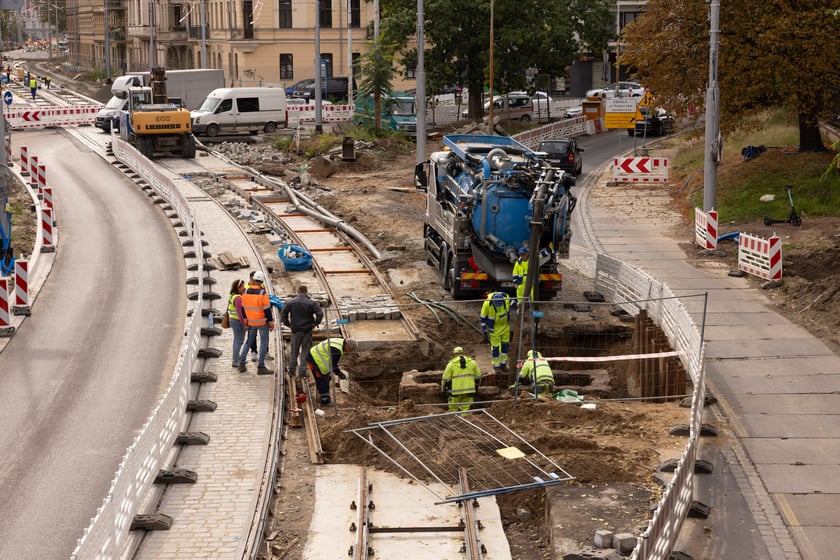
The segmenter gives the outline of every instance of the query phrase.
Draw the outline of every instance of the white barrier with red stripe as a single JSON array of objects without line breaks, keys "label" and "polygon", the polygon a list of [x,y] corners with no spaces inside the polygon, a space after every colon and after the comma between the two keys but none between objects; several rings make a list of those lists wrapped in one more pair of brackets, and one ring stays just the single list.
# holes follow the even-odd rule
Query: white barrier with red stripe
[{"label": "white barrier with red stripe", "polygon": [[81,106],[34,108],[20,107],[6,109],[6,118],[11,130],[84,125],[93,125],[95,121],[95,116],[102,107],[92,105]]},{"label": "white barrier with red stripe", "polygon": [[33,187],[37,185],[38,163],[38,157],[32,154],[29,158],[29,168],[30,182]]},{"label": "white barrier with red stripe", "polygon": [[54,225],[52,216],[53,210],[49,208],[42,208],[42,243],[40,251],[44,253],[49,252],[54,252],[55,248],[53,236],[53,227]]},{"label": "white barrier with red stripe", "polygon": [[718,213],[713,209],[706,213],[695,207],[695,239],[697,244],[705,249],[717,249],[718,245],[717,236],[718,238]]},{"label": "white barrier with red stripe", "polygon": [[29,161],[28,150],[27,146],[20,146],[20,169],[21,167],[20,175],[24,177],[29,176]]},{"label": "white barrier with red stripe", "polygon": [[738,266],[740,270],[767,280],[780,280],[782,276],[782,252],[781,239],[774,235],[770,239],[766,239],[741,232],[739,236],[739,243]]},{"label": "white barrier with red stripe", "polygon": [[658,183],[668,183],[668,158],[640,157],[629,157],[627,158],[614,158],[613,173],[613,180],[617,182]]},{"label": "white barrier with red stripe", "polygon": [[53,193],[51,187],[46,186],[43,190],[43,200],[45,208],[53,209]]},{"label": "white barrier with red stripe", "polygon": [[46,184],[46,166],[43,164],[39,164],[37,167],[38,172],[37,177],[37,191],[39,199],[43,199],[43,195]]},{"label": "white barrier with red stripe", "polygon": [[[322,122],[344,122],[351,119],[355,109],[355,105],[326,105],[322,107]],[[308,122],[315,122],[315,104],[308,105],[287,106],[287,126],[294,126],[299,123]]]},{"label": "white barrier with red stripe", "polygon": [[30,315],[29,290],[28,284],[29,280],[28,275],[28,261],[24,260],[15,260],[15,303],[13,309],[14,315]]},{"label": "white barrier with red stripe", "polygon": [[0,278],[0,337],[9,337],[14,333],[15,327],[11,325],[11,319],[9,303],[9,283],[8,278]]}]

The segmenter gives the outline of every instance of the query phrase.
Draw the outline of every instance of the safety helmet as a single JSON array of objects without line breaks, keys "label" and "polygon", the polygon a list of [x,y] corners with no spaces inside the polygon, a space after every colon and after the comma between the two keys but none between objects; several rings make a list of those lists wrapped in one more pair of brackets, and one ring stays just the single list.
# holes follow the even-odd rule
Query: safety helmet
[{"label": "safety helmet", "polygon": [[502,292],[498,292],[493,294],[491,300],[493,304],[497,307],[501,307],[504,303],[505,298],[506,294]]},{"label": "safety helmet", "polygon": [[520,255],[527,254],[529,251],[527,247],[520,247],[518,250],[518,254]]},{"label": "safety helmet", "polygon": [[453,349],[453,354],[462,354],[464,351],[462,347],[460,346],[458,346]]},{"label": "safety helmet", "polygon": [[534,356],[535,351],[533,350],[528,350],[527,355],[528,358],[535,358],[533,357],[541,358],[543,357],[541,353],[537,351],[536,352],[536,356]]}]

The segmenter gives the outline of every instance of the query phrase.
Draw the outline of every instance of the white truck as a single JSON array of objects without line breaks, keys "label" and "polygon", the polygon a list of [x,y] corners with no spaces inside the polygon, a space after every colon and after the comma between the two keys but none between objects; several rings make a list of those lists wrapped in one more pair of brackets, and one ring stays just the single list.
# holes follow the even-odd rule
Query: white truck
[{"label": "white truck", "polygon": [[[196,109],[200,106],[210,92],[218,88],[224,87],[224,73],[222,69],[190,69],[186,70],[170,70],[166,72],[166,88],[170,102],[183,106],[189,110]],[[128,101],[128,92],[130,87],[149,85],[149,72],[138,72],[123,75],[115,79],[111,88],[112,97],[109,101],[97,114],[95,118],[95,126],[109,133],[112,128],[118,131],[121,112],[127,109]]]}]

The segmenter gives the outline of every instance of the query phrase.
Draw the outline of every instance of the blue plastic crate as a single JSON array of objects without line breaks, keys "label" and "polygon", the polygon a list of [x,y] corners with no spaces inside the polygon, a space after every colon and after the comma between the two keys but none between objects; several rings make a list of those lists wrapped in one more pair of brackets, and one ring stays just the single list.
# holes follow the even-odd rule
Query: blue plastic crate
[{"label": "blue plastic crate", "polygon": [[278,256],[283,263],[286,271],[302,271],[310,269],[312,265],[312,255],[302,247],[295,245],[283,245],[278,251]]}]

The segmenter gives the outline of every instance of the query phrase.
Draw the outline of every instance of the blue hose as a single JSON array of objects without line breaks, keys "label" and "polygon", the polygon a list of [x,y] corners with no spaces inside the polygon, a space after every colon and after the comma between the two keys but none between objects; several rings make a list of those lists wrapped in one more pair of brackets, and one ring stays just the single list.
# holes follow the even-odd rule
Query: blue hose
[{"label": "blue hose", "polygon": [[726,240],[730,240],[730,239],[736,242],[736,243],[739,242],[739,238],[740,232],[738,231],[734,231],[736,232],[732,232],[724,234],[718,237],[717,240],[718,242]]}]

